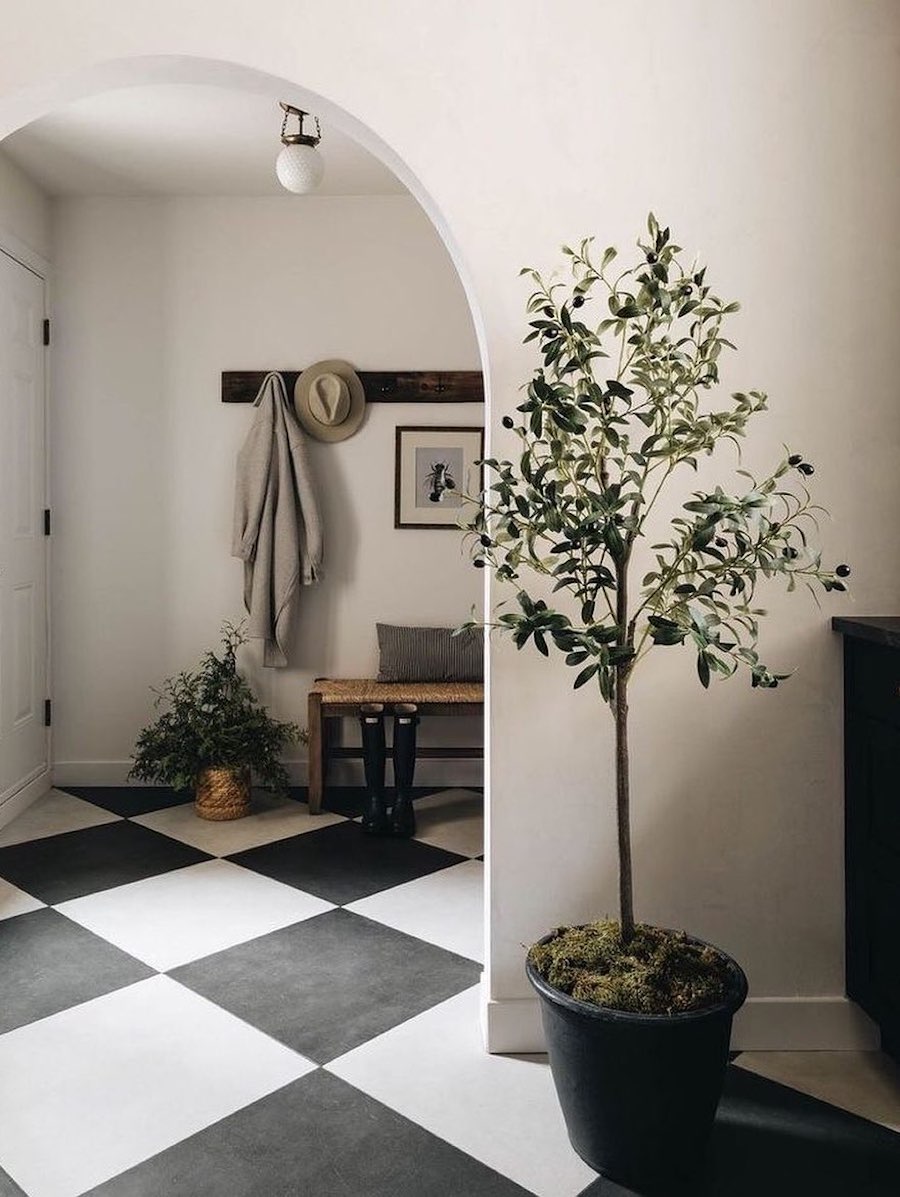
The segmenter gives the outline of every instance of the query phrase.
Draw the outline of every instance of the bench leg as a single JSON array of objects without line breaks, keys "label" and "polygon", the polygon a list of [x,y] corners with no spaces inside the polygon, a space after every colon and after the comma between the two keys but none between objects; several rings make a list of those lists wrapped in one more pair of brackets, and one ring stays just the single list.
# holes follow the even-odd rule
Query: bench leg
[{"label": "bench leg", "polygon": [[324,767],[324,751],[321,694],[310,692],[308,702],[308,801],[310,814],[319,814],[321,810],[323,791]]},{"label": "bench leg", "polygon": [[341,719],[324,715],[321,720],[322,736],[322,751],[321,756],[322,762],[321,781],[322,799],[327,796],[330,765],[333,758],[333,750],[340,740]]}]

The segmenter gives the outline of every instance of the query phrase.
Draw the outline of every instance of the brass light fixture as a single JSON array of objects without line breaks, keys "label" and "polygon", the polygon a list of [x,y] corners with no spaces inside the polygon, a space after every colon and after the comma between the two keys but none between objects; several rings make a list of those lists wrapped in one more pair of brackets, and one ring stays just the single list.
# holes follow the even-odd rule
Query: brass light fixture
[{"label": "brass light fixture", "polygon": [[[318,117],[314,118],[316,130],[314,135],[304,131],[304,119],[310,114],[288,103],[279,102],[284,112],[281,133],[282,148],[276,160],[276,175],[282,186],[291,193],[304,194],[314,191],[321,182],[324,172],[324,162],[317,148],[321,139],[321,133]],[[296,117],[298,124],[296,132],[288,133],[288,123],[292,117]]]}]

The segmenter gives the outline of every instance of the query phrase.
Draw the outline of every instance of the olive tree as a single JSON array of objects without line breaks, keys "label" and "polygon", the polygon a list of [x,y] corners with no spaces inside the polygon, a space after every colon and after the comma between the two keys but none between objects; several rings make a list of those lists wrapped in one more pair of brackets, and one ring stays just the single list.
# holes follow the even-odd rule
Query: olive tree
[{"label": "olive tree", "polygon": [[[767,409],[764,391],[738,392],[714,408],[703,402],[718,384],[720,355],[736,347],[724,335],[725,322],[739,307],[714,295],[705,268],[684,265],[682,250],[651,214],[635,263],[619,271],[615,247],[595,256],[593,238],[564,249],[572,276],[561,282],[524,268],[534,287],[526,308],[531,317],[526,341],[535,341],[541,359],[514,418],[502,419],[520,440],[517,460],[488,459],[486,485],[470,528],[475,535],[475,566],[491,568],[499,581],[517,585],[516,609],[499,614],[491,625],[510,632],[518,649],[530,643],[545,657],[555,650],[575,672],[574,688],[592,684],[614,717],[621,935],[628,942],[634,932],[629,802],[628,694],[633,673],[654,648],[688,644],[694,653],[700,684],[744,672],[753,687],[774,688],[788,675],[775,672],[760,658],[757,645],[761,616],[755,592],[762,579],[779,578],[793,591],[799,582],[811,589],[844,590],[848,566],[826,569],[809,541],[819,512],[806,487],[814,465],[788,450],[767,476],[757,478],[739,467],[734,486],[699,490],[677,508],[660,540],[636,552],[672,478],[727,442],[739,448],[751,422]],[[538,589],[552,601],[526,590],[524,574],[547,580]],[[592,325],[582,317],[599,301],[604,317]]]}]

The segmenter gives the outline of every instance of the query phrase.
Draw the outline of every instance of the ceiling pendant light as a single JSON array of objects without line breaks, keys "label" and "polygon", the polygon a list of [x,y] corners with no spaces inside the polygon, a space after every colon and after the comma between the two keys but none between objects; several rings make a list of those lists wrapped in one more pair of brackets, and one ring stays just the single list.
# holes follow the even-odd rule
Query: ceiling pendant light
[{"label": "ceiling pendant light", "polygon": [[[276,175],[282,186],[291,193],[304,194],[314,191],[321,181],[324,173],[324,162],[316,147],[322,139],[318,118],[314,118],[316,126],[315,136],[304,132],[303,119],[310,114],[285,102],[279,102],[284,112],[281,133],[282,148],[276,160]],[[298,130],[294,133],[287,133],[288,120],[293,116],[298,117]]]}]

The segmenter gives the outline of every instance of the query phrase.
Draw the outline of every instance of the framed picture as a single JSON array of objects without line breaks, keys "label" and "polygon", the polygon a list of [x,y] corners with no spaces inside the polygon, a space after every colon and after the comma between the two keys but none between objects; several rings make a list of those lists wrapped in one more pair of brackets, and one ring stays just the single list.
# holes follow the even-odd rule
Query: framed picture
[{"label": "framed picture", "polygon": [[403,426],[396,429],[395,496],[395,528],[454,528],[474,514],[474,502],[481,490],[481,468],[475,464],[483,457],[484,430],[479,427],[415,427]]}]

